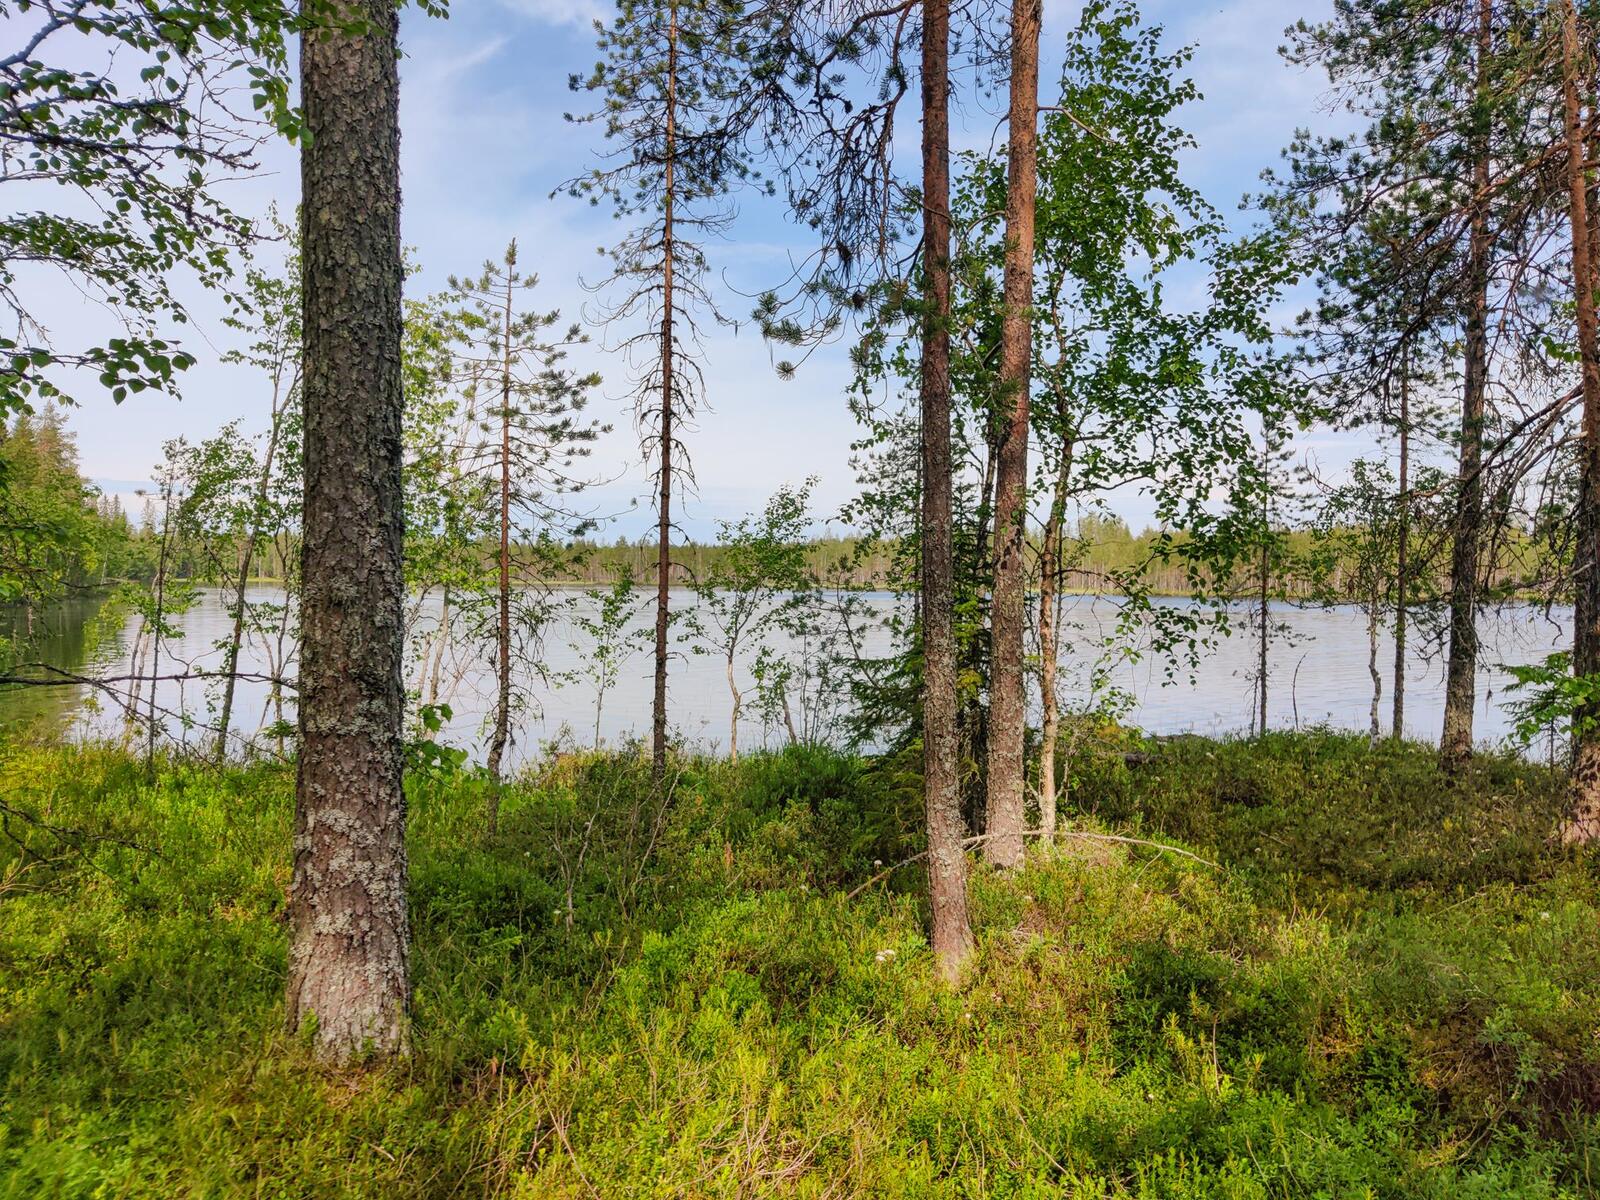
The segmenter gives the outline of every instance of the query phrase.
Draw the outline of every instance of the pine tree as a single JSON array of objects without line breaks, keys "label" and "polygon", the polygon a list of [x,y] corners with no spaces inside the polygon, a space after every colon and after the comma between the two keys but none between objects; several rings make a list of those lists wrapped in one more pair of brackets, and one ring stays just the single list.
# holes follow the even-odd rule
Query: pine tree
[{"label": "pine tree", "polygon": [[1025,819],[1024,749],[1026,726],[1024,646],[1026,576],[1023,553],[1027,534],[1028,448],[1030,418],[1037,169],[1038,70],[1041,23],[1041,0],[1013,0],[1010,37],[1005,249],[997,410],[1000,432],[995,481],[995,564],[991,619],[991,655],[984,850],[987,861],[1000,868],[1014,868],[1022,862]]},{"label": "pine tree", "polygon": [[588,532],[590,521],[573,507],[572,497],[588,485],[574,470],[605,427],[582,416],[590,391],[599,384],[599,375],[575,373],[564,361],[571,347],[586,339],[575,324],[553,339],[546,331],[561,324],[561,313],[518,311],[518,295],[536,287],[538,278],[519,271],[517,244],[513,240],[498,263],[488,262],[476,278],[450,280],[454,307],[446,323],[455,334],[454,369],[469,412],[479,414],[478,428],[462,431],[470,440],[457,459],[461,472],[488,477],[492,496],[496,570],[492,603],[496,700],[486,764],[492,782],[488,813],[491,830],[496,825],[504,755],[511,741],[514,660],[517,648],[533,642],[543,621],[538,575],[513,556],[548,564],[560,543]]},{"label": "pine tree", "polygon": [[361,18],[355,28],[307,26],[301,39],[301,95],[308,140],[302,151],[303,379],[305,490],[301,615],[303,633],[299,693],[300,747],[297,774],[286,1015],[291,1031],[313,1023],[317,1054],[341,1062],[369,1049],[384,1055],[405,1051],[409,956],[402,736],[404,693],[401,311],[403,268],[399,229],[398,12],[393,0],[352,0],[342,11]]},{"label": "pine tree", "polygon": [[1493,514],[1485,497],[1510,494],[1514,481],[1490,488],[1488,475],[1500,463],[1511,464],[1510,438],[1494,436],[1501,417],[1493,393],[1541,350],[1546,309],[1528,266],[1546,240],[1551,211],[1540,129],[1543,87],[1523,73],[1519,47],[1526,44],[1531,13],[1523,6],[1487,0],[1352,0],[1322,25],[1291,28],[1290,61],[1324,67],[1342,108],[1369,123],[1357,136],[1316,140],[1302,133],[1291,147],[1286,192],[1329,218],[1334,236],[1360,242],[1381,235],[1365,262],[1371,277],[1346,290],[1356,310],[1402,318],[1375,323],[1393,350],[1409,347],[1408,363],[1419,366],[1429,337],[1454,349],[1461,383],[1449,581],[1449,645],[1441,757],[1449,765],[1470,755],[1478,658],[1477,616],[1482,605]]},{"label": "pine tree", "polygon": [[596,23],[601,60],[588,76],[572,76],[570,87],[601,96],[601,108],[579,120],[599,125],[612,148],[600,165],[564,186],[570,194],[610,205],[617,215],[640,223],[610,250],[610,274],[597,286],[607,299],[606,324],[624,331],[615,344],[633,362],[636,417],[646,460],[654,465],[657,537],[652,744],[653,774],[658,786],[664,778],[668,743],[667,698],[674,505],[693,478],[682,439],[703,397],[700,321],[723,319],[709,285],[705,241],[722,233],[734,216],[727,194],[750,177],[745,141],[752,115],[743,69],[759,40],[759,27],[740,0],[621,0],[611,24]]}]

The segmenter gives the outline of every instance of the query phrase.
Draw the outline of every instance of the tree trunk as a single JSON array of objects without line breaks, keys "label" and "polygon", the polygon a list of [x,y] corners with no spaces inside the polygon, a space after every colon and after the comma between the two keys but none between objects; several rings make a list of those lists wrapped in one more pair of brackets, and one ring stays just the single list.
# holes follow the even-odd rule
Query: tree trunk
[{"label": "tree trunk", "polygon": [[985,856],[992,865],[1006,870],[1021,864],[1025,815],[1024,774],[1025,711],[1024,660],[1025,541],[1031,350],[1040,20],[1040,0],[1013,0],[1008,149],[1008,169],[999,396],[1005,423],[997,471],[996,558],[991,617],[990,719],[988,727]]},{"label": "tree trunk", "polygon": [[345,1060],[368,1048],[381,1054],[405,1051],[408,951],[403,754],[403,510],[401,484],[401,247],[399,229],[398,18],[394,0],[348,0],[339,14],[361,23],[357,32],[308,29],[300,40],[302,101],[308,137],[302,152],[305,503],[302,555],[302,654],[299,697],[301,746],[298,761],[286,1016],[291,1031],[315,1020],[315,1050],[324,1059]]},{"label": "tree trunk", "polygon": [[675,2],[670,8],[667,58],[663,230],[663,299],[661,321],[661,393],[658,495],[657,592],[654,637],[654,671],[652,713],[652,778],[657,789],[663,784],[666,769],[668,640],[670,613],[671,539],[671,514],[674,420],[674,228],[676,124],[677,8]]},{"label": "tree trunk", "polygon": [[252,560],[253,536],[247,533],[246,542],[240,556],[237,581],[233,603],[232,625],[223,665],[223,694],[217,723],[215,761],[220,764],[226,759],[227,741],[235,695],[236,678],[243,634],[246,587]]},{"label": "tree trunk", "polygon": [[922,81],[923,259],[925,287],[920,388],[922,488],[920,541],[921,623],[924,663],[922,702],[925,818],[927,823],[931,940],[938,975],[947,983],[955,984],[974,947],[967,904],[966,867],[959,789],[953,562],[950,360],[949,63],[949,0],[924,0]]},{"label": "tree trunk", "polygon": [[500,784],[503,776],[502,761],[509,739],[511,616],[510,560],[511,390],[512,293],[511,270],[515,255],[514,241],[508,256],[503,314],[502,345],[500,474],[496,670],[497,696],[494,727],[486,763],[491,782],[487,802],[488,828],[492,835],[497,829]]},{"label": "tree trunk", "polygon": [[1369,717],[1369,744],[1375,748],[1381,739],[1381,719],[1382,675],[1378,667],[1381,597],[1379,590],[1374,586],[1367,605],[1368,667],[1373,689]]},{"label": "tree trunk", "polygon": [[[1476,623],[1483,499],[1482,446],[1488,367],[1487,335],[1492,237],[1488,204],[1490,165],[1487,141],[1482,137],[1474,151],[1468,263],[1469,287],[1457,490],[1453,535],[1449,606],[1450,628],[1445,704],[1440,753],[1445,766],[1457,766],[1472,753],[1478,646]],[[1491,0],[1480,0],[1477,42],[1479,96],[1486,95],[1489,86],[1491,41]]]},{"label": "tree trunk", "polygon": [[225,660],[224,692],[218,720],[216,758],[219,763],[224,759],[236,689],[237,666],[242,646],[247,584],[254,557],[255,546],[266,536],[261,524],[261,515],[266,505],[275,458],[281,435],[283,396],[281,385],[275,384],[272,406],[271,425],[261,470],[253,497],[257,516],[249,524],[240,560],[230,640]]},{"label": "tree trunk", "polygon": [[[1574,567],[1575,585],[1574,674],[1582,679],[1600,673],[1600,340],[1596,309],[1597,265],[1592,258],[1595,214],[1588,212],[1589,188],[1585,170],[1584,114],[1580,97],[1581,57],[1578,18],[1573,0],[1564,0],[1562,29],[1564,109],[1574,290],[1583,400],[1582,453]],[[1600,836],[1600,710],[1588,704],[1573,715],[1575,732],[1569,820],[1563,830],[1564,841],[1590,843]]]},{"label": "tree trunk", "polygon": [[1409,548],[1411,497],[1409,491],[1410,418],[1409,405],[1409,349],[1402,352],[1399,410],[1398,518],[1396,554],[1396,594],[1394,624],[1394,654],[1392,720],[1392,737],[1398,740],[1404,738],[1404,708],[1407,641],[1407,604],[1409,589]]},{"label": "tree trunk", "polygon": [[736,683],[734,651],[730,649],[725,661],[726,677],[732,700],[730,722],[730,761],[738,762],[738,730],[742,706],[742,695]]},{"label": "tree trunk", "polygon": [[441,687],[442,663],[449,642],[450,610],[450,590],[447,584],[442,591],[441,608],[432,651],[432,660],[427,689],[427,704],[437,705]]},{"label": "tree trunk", "polygon": [[1056,750],[1059,733],[1059,709],[1057,693],[1058,652],[1056,634],[1056,612],[1058,591],[1063,569],[1063,547],[1066,496],[1072,457],[1072,442],[1065,433],[1062,440],[1061,457],[1041,551],[1040,568],[1039,648],[1042,712],[1039,791],[1041,836],[1047,843],[1055,837],[1057,822]]},{"label": "tree trunk", "polygon": [[1274,427],[1268,419],[1263,420],[1263,489],[1261,509],[1261,541],[1257,577],[1257,659],[1254,727],[1258,737],[1264,737],[1267,731],[1269,682],[1269,658],[1271,631],[1270,615],[1271,551],[1270,543],[1273,487],[1272,468],[1275,443],[1273,435]]}]

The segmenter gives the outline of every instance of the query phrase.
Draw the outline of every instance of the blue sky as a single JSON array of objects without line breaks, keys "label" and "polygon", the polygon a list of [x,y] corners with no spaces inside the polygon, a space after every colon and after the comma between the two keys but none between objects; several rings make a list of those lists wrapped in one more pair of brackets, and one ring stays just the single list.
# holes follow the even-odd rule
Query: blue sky
[{"label": "blue sky", "polygon": [[[522,264],[542,278],[532,303],[576,317],[596,305],[579,280],[601,274],[597,249],[620,232],[606,212],[549,191],[592,160],[599,133],[564,121],[561,114],[584,103],[567,89],[567,77],[595,60],[591,20],[603,11],[593,0],[454,0],[450,20],[437,22],[408,9],[403,28],[403,234],[422,268],[411,287],[429,292],[519,240]],[[814,355],[794,381],[777,380],[768,347],[750,327],[713,333],[706,343],[707,410],[689,437],[700,486],[682,521],[687,534],[705,537],[715,519],[750,512],[780,483],[818,475],[818,508],[833,509],[853,491],[847,449],[855,433],[842,394],[849,373],[842,344]],[[1191,73],[1205,96],[1185,116],[1200,144],[1187,160],[1189,179],[1225,212],[1231,212],[1299,126],[1324,124],[1322,79],[1284,64],[1277,54],[1284,26],[1298,18],[1321,19],[1332,0],[1145,0],[1146,20],[1164,26],[1169,43],[1196,46]],[[198,295],[189,343],[201,362],[187,374],[182,401],[141,395],[117,406],[91,393],[71,416],[85,473],[118,493],[148,479],[166,437],[205,437],[231,418],[258,427],[266,407],[265,387],[249,371],[213,361],[232,342],[215,305]],[[605,378],[595,409],[617,428],[595,455],[599,473],[613,479],[595,498],[604,510],[625,512],[610,532],[636,535],[649,524],[643,506],[628,514],[629,501],[646,490],[628,407],[626,371],[597,344],[588,353]],[[805,243],[771,206],[746,207],[725,244],[711,247],[714,270],[747,291],[781,279],[788,256]],[[244,211],[293,210],[299,178],[292,149],[279,145],[265,151],[259,177],[229,185],[233,202]],[[958,118],[958,138],[987,142],[996,113],[968,103]],[[1067,0],[1045,0],[1045,43],[1060,42],[1079,11]],[[1349,435],[1322,434],[1310,448],[1327,462],[1349,456]],[[1146,515],[1136,497],[1118,504],[1136,526]],[[730,292],[725,306],[732,316],[748,313],[749,300]],[[901,133],[913,152],[917,130],[908,124]],[[1051,71],[1041,81],[1048,104]]]}]

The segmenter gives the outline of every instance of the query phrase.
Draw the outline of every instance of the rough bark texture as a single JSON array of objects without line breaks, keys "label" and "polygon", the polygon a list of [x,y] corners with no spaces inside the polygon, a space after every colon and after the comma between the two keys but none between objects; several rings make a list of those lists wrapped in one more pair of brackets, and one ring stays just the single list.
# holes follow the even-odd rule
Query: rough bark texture
[{"label": "rough bark texture", "polygon": [[923,695],[924,787],[931,921],[931,943],[940,977],[955,983],[973,948],[966,894],[966,863],[959,793],[956,670],[953,618],[952,472],[949,356],[950,272],[948,66],[949,0],[925,0],[922,61],[923,246],[925,287],[921,371],[921,443],[923,478],[921,505],[921,625],[924,659]]},{"label": "rough bark texture", "polygon": [[996,558],[991,613],[991,665],[984,856],[996,867],[1013,868],[1023,860],[1025,816],[1024,769],[1025,718],[1024,661],[1025,543],[1036,184],[1036,125],[1038,106],[1038,55],[1041,17],[1039,0],[1013,0],[1009,115],[1008,174],[1000,363],[1000,397],[1005,425],[997,467]]},{"label": "rough bark texture", "polygon": [[[1584,167],[1585,145],[1581,81],[1593,76],[1580,65],[1584,55],[1574,0],[1563,0],[1563,82],[1574,289],[1583,400],[1582,455],[1574,569],[1575,578],[1574,673],[1582,678],[1600,672],[1600,340],[1596,309],[1597,264],[1592,260],[1595,215],[1589,212],[1589,181]],[[1590,705],[1577,712],[1571,787],[1571,815],[1562,833],[1566,841],[1591,842],[1600,836],[1600,712]]]},{"label": "rough bark texture", "polygon": [[366,22],[361,34],[307,32],[301,42],[302,104],[310,137],[302,155],[303,196],[305,492],[301,614],[300,728],[286,1016],[292,1030],[314,1018],[316,1050],[326,1059],[345,1060],[364,1049],[388,1054],[405,1049],[408,961],[404,792],[402,788],[403,628],[401,453],[401,249],[399,233],[397,15],[393,0],[358,0],[345,9]]},{"label": "rough bark texture", "polygon": [[[1445,704],[1440,754],[1446,766],[1462,763],[1472,753],[1478,646],[1476,623],[1483,500],[1482,470],[1483,429],[1488,372],[1488,298],[1492,241],[1488,203],[1490,167],[1487,138],[1480,136],[1474,152],[1470,227],[1463,397],[1449,595],[1450,625]],[[1489,85],[1492,16],[1490,0],[1481,0],[1477,42],[1479,91],[1486,91]]]},{"label": "rough bark texture", "polygon": [[674,420],[674,236],[677,52],[677,8],[673,6],[670,17],[666,79],[666,108],[663,224],[663,297],[661,327],[661,401],[659,433],[657,596],[654,633],[654,685],[652,715],[652,777],[658,789],[665,780],[667,750],[667,691],[671,556],[670,550]]}]

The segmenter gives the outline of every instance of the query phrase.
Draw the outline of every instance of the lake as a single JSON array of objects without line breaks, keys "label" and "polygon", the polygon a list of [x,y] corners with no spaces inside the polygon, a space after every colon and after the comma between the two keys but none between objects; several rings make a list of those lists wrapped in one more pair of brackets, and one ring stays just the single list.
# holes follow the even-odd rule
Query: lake
[{"label": "lake", "polygon": [[[1275,604],[1272,616],[1280,631],[1270,657],[1269,724],[1280,729],[1318,725],[1365,730],[1370,696],[1364,616],[1354,607],[1319,609]],[[1132,702],[1126,720],[1153,733],[1229,734],[1250,729],[1256,647],[1248,630],[1237,629],[1217,641],[1192,672],[1183,664],[1169,683],[1166,657],[1149,654],[1117,664],[1111,678]],[[541,638],[542,677],[522,680],[530,703],[517,719],[511,761],[527,761],[554,740],[587,746],[597,738],[595,687],[581,676],[593,648],[568,609],[558,609]],[[1515,605],[1485,616],[1476,736],[1482,744],[1500,742],[1512,724],[1503,711],[1505,664],[1530,663],[1571,644],[1571,609]],[[138,627],[136,616],[109,623],[99,601],[78,599],[34,616],[35,659],[88,675],[127,675]],[[676,643],[669,698],[671,724],[686,743],[715,753],[727,750],[730,698],[723,661]],[[119,737],[127,731],[118,707],[82,687],[0,689],[0,727],[42,726],[76,736]],[[440,696],[453,711],[439,739],[481,756],[495,688],[486,661],[456,645],[440,664]],[[215,643],[226,636],[231,625],[223,595],[209,589],[176,621],[184,636],[164,644],[162,674],[218,668],[223,658]],[[609,745],[649,732],[652,660],[642,637],[640,649],[625,661],[598,715],[598,740]],[[1088,596],[1066,598],[1067,636],[1079,648],[1063,651],[1063,702],[1081,704],[1094,648],[1118,637],[1115,603]],[[1407,735],[1436,741],[1442,716],[1443,660],[1436,641],[1414,626],[1407,680]],[[159,682],[155,696],[167,736],[191,747],[205,745],[209,735],[183,721],[209,722],[216,683],[191,680]],[[891,640],[881,623],[899,601],[890,593],[860,595],[859,654],[884,654]],[[246,734],[273,720],[270,688],[262,681],[239,682],[233,727]],[[781,744],[784,728],[750,711],[740,725],[740,747]],[[438,600],[412,601],[414,628],[420,635],[437,622]],[[240,671],[270,674],[262,643],[252,640],[241,657]],[[1379,656],[1384,679],[1383,718],[1387,729],[1393,648],[1386,635]],[[249,590],[253,606],[281,602],[282,591],[262,585]],[[596,606],[599,594],[576,590],[561,597],[569,605]],[[752,683],[748,659],[738,664],[741,687]],[[425,677],[413,660],[407,686],[417,686]],[[651,616],[642,611],[631,627],[644,634]],[[678,609],[693,607],[692,592],[676,595]]]}]

